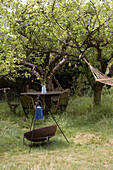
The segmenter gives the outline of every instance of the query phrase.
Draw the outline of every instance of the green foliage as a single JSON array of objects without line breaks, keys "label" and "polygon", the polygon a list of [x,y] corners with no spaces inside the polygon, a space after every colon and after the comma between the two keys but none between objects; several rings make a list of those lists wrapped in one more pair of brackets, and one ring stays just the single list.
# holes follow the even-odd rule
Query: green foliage
[{"label": "green foliage", "polygon": [[86,78],[83,74],[80,74],[78,78],[77,79],[77,83],[75,91],[75,94],[78,96],[82,96],[87,95],[88,96],[92,96],[92,91],[90,86]]},{"label": "green foliage", "polygon": [[113,87],[107,86],[108,85],[104,86],[103,91],[102,89],[102,94],[105,95],[110,95],[108,94],[112,95],[113,93]]},{"label": "green foliage", "polygon": [[[5,0],[0,7],[1,11],[2,18],[0,21],[2,27],[0,28],[2,33],[1,36],[2,43],[1,41],[0,61],[1,69],[0,73],[4,75],[12,72],[13,76],[11,77],[20,76],[20,73],[16,72],[16,70],[25,70],[24,75],[28,78],[32,75],[34,70],[33,65],[26,69],[26,65],[24,61],[30,62],[35,65],[36,73],[35,75],[37,76],[37,74],[44,78],[46,82],[63,66],[59,64],[63,58],[68,57],[68,59],[73,58],[77,58],[81,54],[84,56],[86,56],[90,63],[95,66],[101,71],[105,74],[108,66],[111,62],[113,50],[113,40],[112,36],[113,28],[113,19],[112,2],[108,0],[100,1],[101,0],[88,1],[82,0],[84,1],[77,0],[75,1],[71,0],[67,1],[67,0],[62,1],[56,0],[57,1],[51,0],[50,2],[41,0],[37,2],[36,0],[29,0],[23,4],[20,0],[14,1]],[[87,69],[84,69],[87,78],[93,90],[96,83],[92,80],[89,74]],[[17,66],[17,61],[23,61],[23,66]],[[46,73],[44,70],[48,65],[49,70]],[[6,25],[5,27],[4,22]]]},{"label": "green foliage", "polygon": [[[109,57],[112,51],[112,38],[111,40],[112,32],[112,11],[111,4],[108,0],[99,2],[101,1],[95,0],[94,2],[90,1],[84,2],[86,1],[52,1],[48,2],[42,1],[39,2],[30,0],[25,3],[21,3],[21,1],[8,1],[8,8],[1,8],[3,17],[2,26],[5,21],[7,27],[4,28],[9,32],[8,36],[6,32],[4,37],[2,35],[2,39],[4,38],[4,44],[9,44],[10,40],[10,47],[7,48],[8,52],[11,53],[8,58],[11,60],[12,56],[16,56],[15,59],[20,60],[20,59],[29,61],[36,64],[38,63],[45,64],[45,58],[44,53],[49,52],[55,51],[60,53],[60,51],[67,52],[69,55],[75,52],[78,56],[81,52],[84,53],[91,58],[92,62],[94,62],[94,58],[96,62],[98,58],[92,57],[97,55],[96,51],[98,42],[103,52],[103,56]],[[3,32],[5,31],[3,26],[2,31]],[[11,39],[8,41],[7,36]],[[109,41],[111,45],[107,45]],[[6,6],[4,2],[3,7]],[[8,54],[4,52],[5,56]],[[12,61],[13,64],[16,61]],[[102,45],[106,44],[107,46]],[[90,42],[90,46],[88,45]]]},{"label": "green foliage", "polygon": [[[76,86],[76,80],[78,76],[79,76],[79,69],[77,68],[75,68],[75,64],[73,62],[69,68],[69,63],[66,63],[59,71],[56,75],[56,77],[59,81],[59,82],[64,89],[68,88],[72,89],[70,88],[75,88]],[[72,81],[74,81],[75,79],[75,82]]]}]

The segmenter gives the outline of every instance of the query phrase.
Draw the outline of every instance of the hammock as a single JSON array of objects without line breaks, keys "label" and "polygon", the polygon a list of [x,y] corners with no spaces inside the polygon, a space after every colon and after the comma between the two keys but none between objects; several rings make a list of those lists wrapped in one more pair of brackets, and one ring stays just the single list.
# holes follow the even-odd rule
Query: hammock
[{"label": "hammock", "polygon": [[[87,60],[83,57],[83,60],[87,63],[90,68],[93,75],[96,81],[100,82],[104,84],[106,84],[112,86],[113,86],[113,78],[111,78],[107,76],[98,70],[96,69],[92,66],[91,65]],[[78,57],[81,58],[82,56]]]}]

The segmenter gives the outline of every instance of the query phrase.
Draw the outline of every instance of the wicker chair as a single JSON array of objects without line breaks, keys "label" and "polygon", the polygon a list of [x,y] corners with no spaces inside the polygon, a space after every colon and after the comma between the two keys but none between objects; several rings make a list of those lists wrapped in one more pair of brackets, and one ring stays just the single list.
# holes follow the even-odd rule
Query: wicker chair
[{"label": "wicker chair", "polygon": [[60,109],[61,107],[61,111],[63,108],[66,108],[68,104],[70,97],[70,95],[68,91],[64,90],[64,92],[63,93],[59,95],[58,99],[54,113],[56,113],[59,107]]},{"label": "wicker chair", "polygon": [[21,96],[21,104],[25,114],[25,119],[24,119],[25,121],[27,117],[28,118],[29,111],[31,114],[31,111],[34,115],[35,111],[35,107],[34,102],[32,97],[28,96]]}]

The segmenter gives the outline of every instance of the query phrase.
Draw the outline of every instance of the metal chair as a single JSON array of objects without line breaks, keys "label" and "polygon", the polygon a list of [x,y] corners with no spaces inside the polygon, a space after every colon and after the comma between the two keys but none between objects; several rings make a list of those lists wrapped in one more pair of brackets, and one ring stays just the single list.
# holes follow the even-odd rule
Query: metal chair
[{"label": "metal chair", "polygon": [[30,112],[32,112],[34,116],[35,111],[35,107],[34,102],[32,97],[28,96],[21,96],[20,100],[21,98],[21,104],[25,114],[25,119],[24,120],[25,122],[26,118],[28,118],[29,111]]},{"label": "metal chair", "polygon": [[54,112],[55,114],[57,112],[58,108],[61,108],[62,109],[67,107],[70,97],[70,95],[68,91],[64,90],[64,92],[63,93],[59,95],[58,100],[56,106],[56,108]]}]

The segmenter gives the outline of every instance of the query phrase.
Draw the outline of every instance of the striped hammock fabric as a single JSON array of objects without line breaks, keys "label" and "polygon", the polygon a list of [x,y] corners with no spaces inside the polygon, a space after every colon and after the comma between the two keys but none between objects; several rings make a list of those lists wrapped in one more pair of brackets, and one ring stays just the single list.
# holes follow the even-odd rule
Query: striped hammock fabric
[{"label": "striped hammock fabric", "polygon": [[111,78],[107,76],[98,70],[96,69],[92,66],[91,65],[85,58],[82,59],[88,64],[95,79],[95,80],[104,84],[106,84],[112,86],[113,86],[113,78]]},{"label": "striped hammock fabric", "polygon": [[111,78],[105,75],[101,72],[90,65],[89,66],[96,81],[100,82],[104,84],[106,84],[112,86],[113,86],[113,78]]}]

